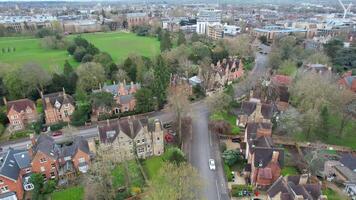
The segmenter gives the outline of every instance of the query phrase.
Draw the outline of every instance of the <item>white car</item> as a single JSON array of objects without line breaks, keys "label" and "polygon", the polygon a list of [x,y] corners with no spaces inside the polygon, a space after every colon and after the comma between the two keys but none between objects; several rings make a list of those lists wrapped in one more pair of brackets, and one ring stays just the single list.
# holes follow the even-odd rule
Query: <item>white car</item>
[{"label": "white car", "polygon": [[209,166],[210,170],[215,170],[216,169],[215,164],[215,163],[214,159],[209,159]]}]

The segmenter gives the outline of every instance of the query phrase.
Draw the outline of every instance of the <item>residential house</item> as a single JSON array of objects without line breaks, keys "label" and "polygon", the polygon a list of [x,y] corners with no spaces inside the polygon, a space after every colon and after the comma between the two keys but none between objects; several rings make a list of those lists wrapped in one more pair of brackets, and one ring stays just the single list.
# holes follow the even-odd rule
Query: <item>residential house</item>
[{"label": "residential house", "polygon": [[354,92],[356,92],[356,75],[351,72],[353,71],[349,71],[345,73],[338,82],[340,85]]},{"label": "residential house", "polygon": [[273,116],[274,108],[272,104],[265,103],[261,103],[260,99],[251,98],[250,101],[246,101],[242,102],[241,107],[240,113],[238,114],[236,122],[236,125],[242,128],[245,128],[248,123],[251,122],[259,122],[270,123]]},{"label": "residential house", "polygon": [[7,116],[10,122],[10,129],[15,131],[25,129],[26,125],[28,125],[33,122],[37,121],[38,117],[35,104],[34,102],[28,99],[23,99],[12,101],[7,102],[5,98],[4,97],[4,102],[7,107]]},{"label": "residential house", "polygon": [[326,75],[331,75],[332,73],[332,68],[329,66],[322,64],[317,64],[309,63],[304,66],[304,72],[313,72]]},{"label": "residential house", "polygon": [[63,92],[60,92],[43,95],[41,92],[41,95],[45,117],[46,124],[53,124],[61,122],[70,122],[70,118],[73,113],[75,109],[74,99],[68,93],[67,95],[65,91],[63,88]]},{"label": "residential house", "polygon": [[271,81],[272,87],[276,88],[277,98],[275,102],[276,106],[279,111],[286,111],[289,106],[289,100],[290,94],[288,90],[289,87],[292,81],[292,78],[288,76],[282,75],[274,75],[273,77],[272,75]]},{"label": "residential house", "polygon": [[91,158],[90,157],[90,152],[88,142],[82,137],[76,137],[73,142],[69,145],[64,145],[64,146],[60,148],[59,158],[58,159],[59,167],[59,171],[58,173],[60,181],[64,183],[68,181],[68,180],[72,180],[76,177],[76,173],[87,173],[89,166]]},{"label": "residential house", "polygon": [[0,199],[23,199],[24,190],[29,190],[33,189],[33,184],[29,183],[29,178],[31,173],[30,156],[26,150],[16,150],[11,148],[4,152],[0,152]]},{"label": "residential house", "polygon": [[267,191],[267,200],[280,200],[284,199],[303,200],[327,200],[327,196],[322,194],[321,183],[311,183],[307,174],[303,174],[303,175],[283,177],[279,177],[276,181]]},{"label": "residential house", "polygon": [[126,84],[125,80],[123,83],[119,83],[119,84],[114,83],[113,85],[104,85],[102,88],[100,85],[98,90],[94,90],[93,92],[100,92],[102,91],[111,93],[114,97],[115,103],[116,103],[114,107],[110,110],[109,111],[105,109],[101,108],[93,108],[93,115],[95,119],[102,114],[118,114],[122,112],[132,111],[135,110],[136,105],[136,101],[134,95],[141,86],[140,84],[131,82],[131,84]]},{"label": "residential house", "polygon": [[32,133],[30,136],[31,141],[31,145],[28,146],[29,156],[30,154],[31,160],[32,172],[42,174],[42,175],[45,180],[56,179],[58,176],[58,172],[59,166],[58,159],[57,161],[60,151],[60,150],[59,146],[55,143],[53,138],[45,134],[41,134],[37,139],[35,137]]},{"label": "residential house", "polygon": [[356,187],[356,156],[355,156],[351,154],[345,154],[341,156],[340,160],[330,160],[325,162],[324,167],[324,177],[328,179],[329,180],[331,180],[345,184],[345,190],[350,196],[355,197],[356,197],[356,191],[352,190]]},{"label": "residential house", "polygon": [[272,131],[272,123],[255,122],[251,122],[246,125],[244,141],[246,144],[245,152],[245,157],[247,160],[247,166],[245,171],[246,175],[249,175],[250,177],[251,184],[263,189],[267,189],[280,175],[284,160],[284,153],[283,149],[276,147],[273,142],[271,137]]},{"label": "residential house", "polygon": [[41,173],[45,179],[53,179],[60,178],[61,181],[74,178],[77,173],[86,173],[88,170],[90,162],[90,152],[88,142],[82,137],[76,137],[70,145],[61,146],[55,143],[54,139],[48,135],[42,134],[37,139],[37,141],[33,135],[30,136],[31,140],[31,146],[29,146],[29,154],[31,155],[32,159],[31,163],[32,167],[32,171],[36,173]]},{"label": "residential house", "polygon": [[100,145],[100,149],[104,151],[113,151],[117,153],[120,160],[124,160],[133,159],[136,154],[138,158],[146,158],[152,156],[156,156],[160,155],[164,152],[163,129],[160,121],[156,120],[152,123],[145,119],[140,119],[134,118],[128,117],[130,118],[124,118],[112,121],[107,120],[106,123],[102,124],[98,126],[99,131]]},{"label": "residential house", "polygon": [[[215,66],[212,63],[212,67],[214,72],[212,76],[212,83],[209,85],[213,88],[217,88],[225,86],[226,84],[230,84],[232,81],[236,80],[244,75],[244,73],[243,64],[241,59],[231,58],[227,58],[229,59],[223,59],[222,61],[218,61]],[[201,80],[203,80],[202,77]]]}]

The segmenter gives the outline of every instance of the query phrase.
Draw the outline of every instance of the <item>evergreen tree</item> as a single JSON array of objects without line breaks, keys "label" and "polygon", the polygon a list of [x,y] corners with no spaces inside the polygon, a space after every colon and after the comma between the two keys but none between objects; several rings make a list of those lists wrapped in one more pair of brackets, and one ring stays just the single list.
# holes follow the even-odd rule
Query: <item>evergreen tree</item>
[{"label": "evergreen tree", "polygon": [[199,40],[199,36],[195,31],[192,35],[191,40],[192,43],[200,41]]},{"label": "evergreen tree", "polygon": [[150,112],[150,111],[154,110],[154,106],[155,104],[151,90],[147,88],[142,88],[135,93],[136,105],[136,111],[140,113]]},{"label": "evergreen tree", "polygon": [[134,82],[136,82],[136,73],[137,75],[136,63],[129,57],[124,61],[123,68],[126,72],[130,79]]},{"label": "evergreen tree", "polygon": [[160,44],[160,48],[162,52],[168,50],[172,48],[172,44],[171,42],[170,35],[169,31],[165,31],[163,34]]},{"label": "evergreen tree", "polygon": [[185,44],[186,43],[185,34],[181,31],[179,31],[178,34],[178,38],[177,42],[178,46],[182,44]]},{"label": "evergreen tree", "polygon": [[328,110],[327,106],[324,106],[321,111],[320,116],[320,123],[319,134],[321,138],[327,139],[328,135],[330,131],[330,114]]},{"label": "evergreen tree", "polygon": [[162,108],[165,102],[166,102],[167,94],[167,88],[169,84],[170,73],[168,68],[162,57],[162,56],[159,55],[157,58],[156,63],[154,66],[154,81],[152,86],[152,90],[154,95],[157,99],[157,101],[159,108]]}]

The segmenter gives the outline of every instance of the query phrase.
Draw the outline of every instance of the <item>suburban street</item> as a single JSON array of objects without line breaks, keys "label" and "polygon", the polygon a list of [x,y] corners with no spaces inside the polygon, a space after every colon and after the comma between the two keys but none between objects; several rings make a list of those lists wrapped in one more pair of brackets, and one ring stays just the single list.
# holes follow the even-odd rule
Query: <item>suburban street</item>
[{"label": "suburban street", "polygon": [[[190,139],[189,152],[190,153],[188,156],[190,162],[193,166],[197,168],[203,180],[203,198],[210,200],[225,200],[229,199],[229,196],[227,190],[225,178],[223,170],[222,162],[220,158],[219,143],[217,135],[211,134],[208,129],[208,120],[209,114],[208,109],[204,102],[198,103],[200,104],[195,104],[192,108],[192,135]],[[212,158],[215,160],[216,170],[209,170],[208,160]]]}]

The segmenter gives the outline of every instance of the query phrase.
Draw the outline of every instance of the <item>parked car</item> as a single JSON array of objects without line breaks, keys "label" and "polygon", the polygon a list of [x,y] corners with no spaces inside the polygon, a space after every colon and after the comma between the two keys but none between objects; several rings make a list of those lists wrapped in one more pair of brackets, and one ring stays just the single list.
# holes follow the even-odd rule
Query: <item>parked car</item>
[{"label": "parked car", "polygon": [[231,138],[231,141],[234,143],[240,143],[241,141],[241,139],[239,138]]},{"label": "parked car", "polygon": [[215,164],[215,163],[214,159],[209,159],[209,166],[210,170],[215,170],[216,169]]},{"label": "parked car", "polygon": [[52,133],[52,137],[57,137],[63,135],[62,131],[55,131]]}]

